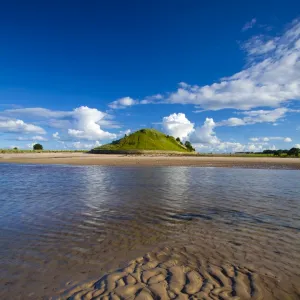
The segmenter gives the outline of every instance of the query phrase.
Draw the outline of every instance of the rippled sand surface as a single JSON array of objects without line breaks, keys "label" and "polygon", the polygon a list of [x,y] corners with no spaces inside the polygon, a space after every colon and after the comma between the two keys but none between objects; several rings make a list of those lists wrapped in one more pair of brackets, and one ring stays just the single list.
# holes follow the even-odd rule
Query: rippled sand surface
[{"label": "rippled sand surface", "polygon": [[300,207],[299,192],[300,172],[289,170],[261,170],[181,167],[139,168],[114,168],[95,166],[67,166],[11,165],[0,165],[0,201],[1,205],[0,220],[1,233],[0,240],[0,299],[7,299],[101,299],[223,299],[300,299]]},{"label": "rippled sand surface", "polygon": [[252,266],[248,267],[228,263],[218,264],[207,261],[202,257],[184,247],[180,249],[166,247],[155,252],[150,252],[143,256],[131,261],[123,268],[110,272],[102,277],[97,281],[78,286],[64,293],[60,298],[79,299],[162,299],[278,299],[291,299],[293,295],[292,291],[285,291],[277,287],[279,280],[274,274],[267,273],[261,274],[255,270]]}]

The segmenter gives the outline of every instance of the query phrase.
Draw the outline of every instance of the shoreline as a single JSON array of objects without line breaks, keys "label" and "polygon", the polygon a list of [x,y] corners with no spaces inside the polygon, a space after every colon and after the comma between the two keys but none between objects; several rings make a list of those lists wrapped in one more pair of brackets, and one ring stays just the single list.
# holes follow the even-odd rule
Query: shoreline
[{"label": "shoreline", "polygon": [[39,164],[56,164],[79,165],[91,165],[114,166],[176,166],[211,167],[243,168],[264,169],[281,169],[300,170],[300,158],[261,157],[248,157],[226,156],[192,156],[148,155],[132,155],[110,154],[95,154],[73,152],[69,153],[6,153],[0,154],[0,163]]}]

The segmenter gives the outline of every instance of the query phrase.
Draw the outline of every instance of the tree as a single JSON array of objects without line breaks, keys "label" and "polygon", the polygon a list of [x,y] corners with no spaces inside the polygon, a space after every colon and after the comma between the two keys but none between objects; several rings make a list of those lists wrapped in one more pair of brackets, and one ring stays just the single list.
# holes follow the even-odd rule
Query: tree
[{"label": "tree", "polygon": [[18,148],[16,147],[14,147],[13,150],[18,150]]},{"label": "tree", "polygon": [[178,137],[177,136],[176,141],[180,143],[180,138]]},{"label": "tree", "polygon": [[300,150],[299,148],[296,148],[294,147],[290,149],[287,153],[288,156],[299,156]]},{"label": "tree", "polygon": [[195,151],[195,150],[192,145],[189,141],[186,141],[185,143],[185,147],[190,151],[192,152]]},{"label": "tree", "polygon": [[43,150],[43,146],[40,144],[38,143],[33,145],[33,150]]},{"label": "tree", "polygon": [[274,156],[281,156],[282,151],[280,150],[275,150],[274,152]]}]

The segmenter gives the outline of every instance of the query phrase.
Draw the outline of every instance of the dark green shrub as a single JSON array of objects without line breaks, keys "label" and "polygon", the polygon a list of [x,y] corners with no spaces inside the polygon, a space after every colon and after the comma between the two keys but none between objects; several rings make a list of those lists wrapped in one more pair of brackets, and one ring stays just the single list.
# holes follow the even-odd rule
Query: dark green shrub
[{"label": "dark green shrub", "polygon": [[33,145],[33,150],[43,150],[43,146],[40,144],[38,143]]}]

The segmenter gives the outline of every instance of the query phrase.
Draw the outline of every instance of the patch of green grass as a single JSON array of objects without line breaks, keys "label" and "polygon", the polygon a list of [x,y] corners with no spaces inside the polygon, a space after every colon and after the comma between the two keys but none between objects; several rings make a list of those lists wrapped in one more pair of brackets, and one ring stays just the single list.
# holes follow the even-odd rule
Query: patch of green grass
[{"label": "patch of green grass", "polygon": [[174,137],[166,135],[154,129],[142,129],[135,132],[121,139],[105,145],[95,148],[95,150],[153,150],[168,151],[189,152],[185,146],[176,141]]},{"label": "patch of green grass", "polygon": [[0,153],[58,153],[78,152],[88,152],[88,150],[24,150],[20,149],[16,150],[12,149],[0,149]]}]

